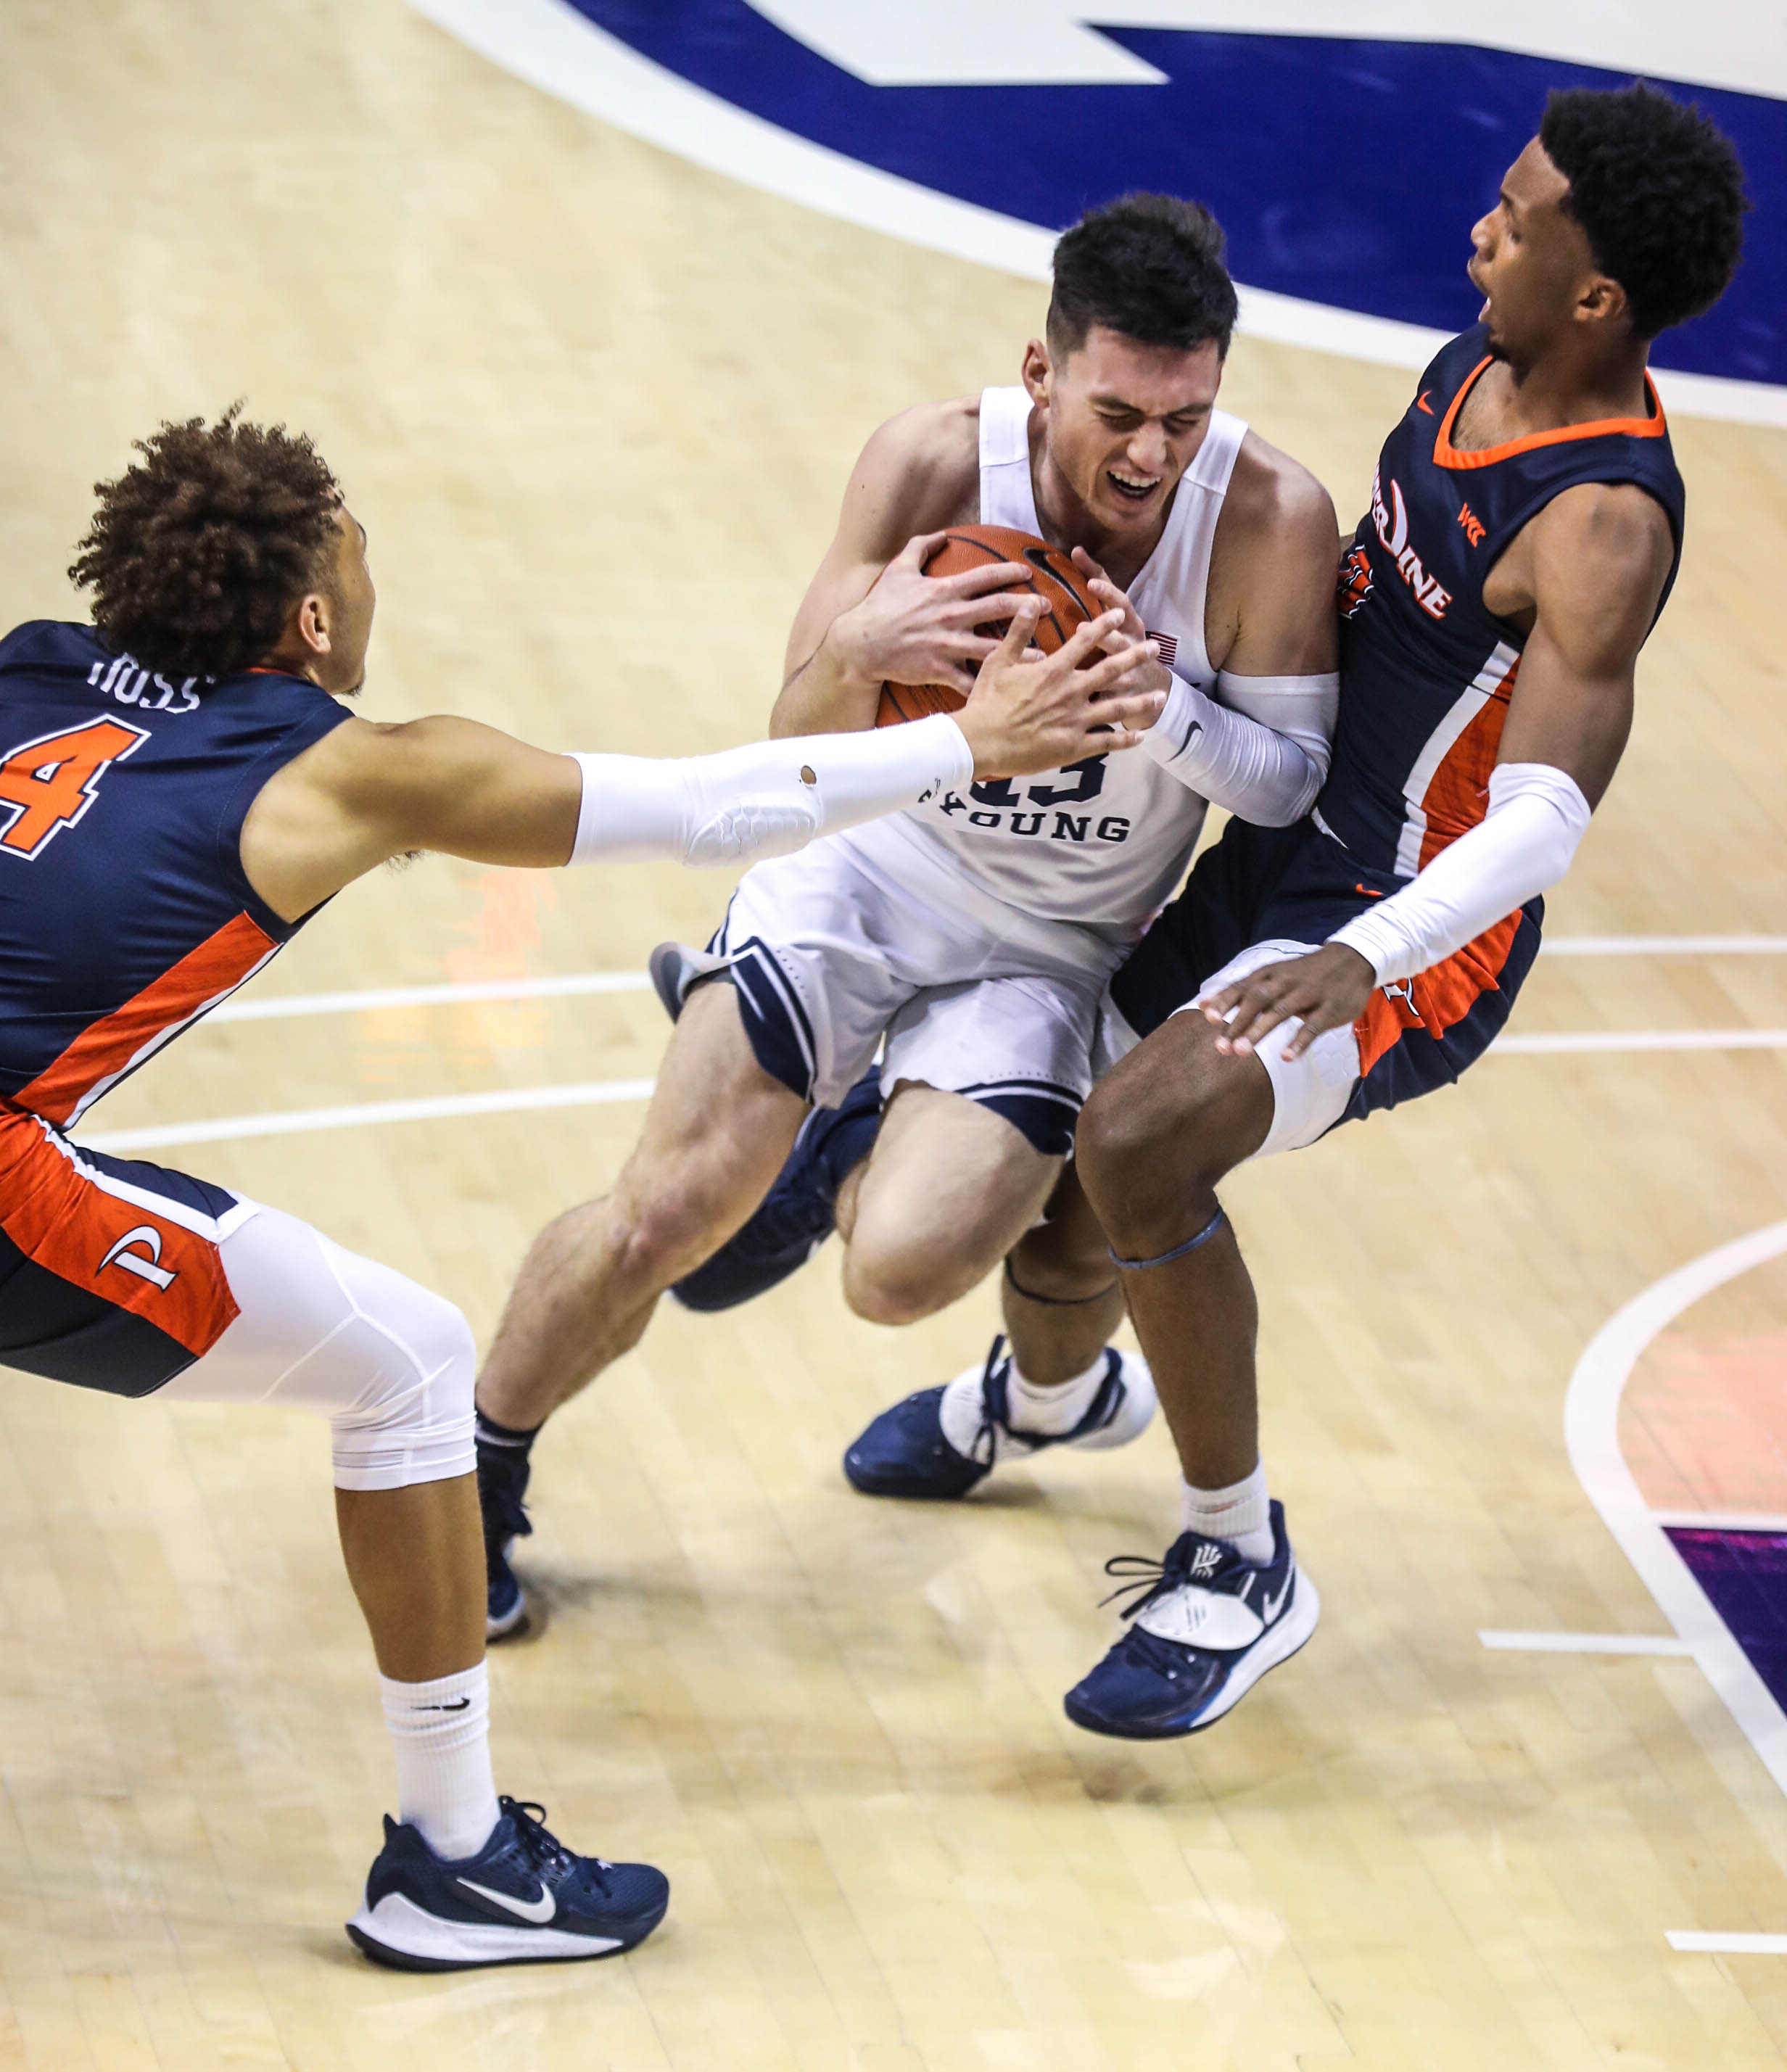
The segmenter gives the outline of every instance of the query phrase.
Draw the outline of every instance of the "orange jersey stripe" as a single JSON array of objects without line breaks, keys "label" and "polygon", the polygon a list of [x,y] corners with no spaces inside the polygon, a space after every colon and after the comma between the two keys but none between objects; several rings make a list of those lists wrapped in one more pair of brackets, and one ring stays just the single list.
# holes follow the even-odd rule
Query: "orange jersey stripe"
[{"label": "orange jersey stripe", "polygon": [[1409,985],[1407,996],[1377,990],[1354,1026],[1359,1047],[1362,1078],[1411,1030],[1420,1027],[1436,1038],[1465,1018],[1483,994],[1499,989],[1499,976],[1507,960],[1522,916],[1517,911],[1437,965],[1417,976]]},{"label": "orange jersey stripe", "polygon": [[115,1305],[140,1315],[197,1356],[209,1350],[239,1313],[216,1244],[149,1208],[117,1198],[93,1183],[47,1137],[38,1117],[0,1103],[0,1229],[27,1257],[63,1280],[101,1295]]},{"label": "orange jersey stripe", "polygon": [[1438,764],[1420,802],[1426,822],[1416,868],[1423,869],[1452,841],[1482,821],[1487,813],[1489,780],[1495,766],[1512,690],[1518,673],[1518,661],[1489,694],[1489,700],[1460,733]]},{"label": "orange jersey stripe", "polygon": [[159,1038],[237,985],[278,947],[245,913],[236,916],[121,1007],[84,1030],[53,1063],[11,1098],[20,1106],[58,1124],[67,1124],[91,1092],[117,1077]]}]

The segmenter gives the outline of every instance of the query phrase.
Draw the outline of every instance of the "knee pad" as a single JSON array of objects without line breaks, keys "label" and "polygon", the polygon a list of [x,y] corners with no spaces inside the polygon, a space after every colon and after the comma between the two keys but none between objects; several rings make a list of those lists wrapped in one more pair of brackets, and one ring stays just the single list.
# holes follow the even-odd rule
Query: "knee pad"
[{"label": "knee pad", "polygon": [[164,1386],[165,1400],[277,1405],[316,1412],[331,1419],[336,1485],[356,1490],[386,1489],[472,1473],[475,1351],[470,1328],[456,1306],[391,1268],[347,1251],[298,1219],[261,1206],[219,1246],[238,1315],[210,1351]]},{"label": "knee pad", "polygon": [[352,1314],[331,1339],[330,1346],[352,1375],[356,1387],[351,1401],[331,1409],[335,1484],[351,1490],[384,1490],[470,1474],[475,1470],[474,1394],[477,1355],[470,1328],[456,1305],[394,1271],[331,1246],[332,1265],[352,1304]]}]

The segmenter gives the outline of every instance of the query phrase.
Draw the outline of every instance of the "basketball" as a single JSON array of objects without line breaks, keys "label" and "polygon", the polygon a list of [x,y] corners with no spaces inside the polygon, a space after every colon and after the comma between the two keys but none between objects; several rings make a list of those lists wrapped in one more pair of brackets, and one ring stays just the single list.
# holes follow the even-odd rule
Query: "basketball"
[{"label": "basketball", "polygon": [[[924,565],[925,574],[941,579],[990,564],[1009,561],[1028,565],[1029,580],[1009,584],[1009,591],[1027,590],[1042,598],[1047,607],[1035,631],[1034,641],[1045,654],[1055,652],[1087,619],[1098,616],[1101,609],[1086,587],[1086,581],[1066,553],[1035,536],[1013,528],[976,524],[953,528]],[[877,718],[877,726],[895,725],[959,709],[966,702],[963,695],[947,684],[913,685],[883,683]],[[988,637],[1002,637],[1009,622],[1000,620],[976,629]]]}]

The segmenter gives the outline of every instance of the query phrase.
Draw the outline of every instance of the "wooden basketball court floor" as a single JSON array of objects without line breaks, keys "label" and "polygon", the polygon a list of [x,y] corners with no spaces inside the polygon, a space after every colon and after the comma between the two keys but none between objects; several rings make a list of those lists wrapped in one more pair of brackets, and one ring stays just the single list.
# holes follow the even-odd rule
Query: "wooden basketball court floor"
[{"label": "wooden basketball court floor", "polygon": [[[1237,1177],[1230,1198],[1261,1285],[1268,1463],[1327,1609],[1314,1644],[1210,1735],[1159,1747],[1095,1740],[1067,1725],[1058,1700],[1111,1636],[1100,1562],[1164,1544],[1173,1518],[1168,1441],[1014,1473],[961,1508],[875,1506],[849,1494],[836,1457],[868,1414],[984,1348],[992,1291],[915,1330],[879,1331],[846,1313],[832,1252],[770,1299],[720,1320],[671,1313],[541,1443],[527,1570],[544,1630],[493,1657],[499,1782],[540,1799],[578,1845],[659,1860],[675,1882],[668,1925],[633,1957],[598,1966],[414,1980],[367,1967],[341,1936],[392,1793],[370,1656],[334,1552],[325,1433],[297,1417],[125,1404],[7,1375],[0,1401],[0,2064],[45,2068],[860,2068],[860,2072],[1776,2066],[1787,2046],[1787,1957],[1676,1948],[1669,1936],[1787,1931],[1787,1769],[1714,1687],[1719,1651],[1670,1623],[1571,1466],[1563,1419],[1572,1371],[1623,1304],[1787,1211],[1787,959],[1764,941],[1787,914],[1780,597],[1787,434],[1682,418],[1674,427],[1691,507],[1681,587],[1645,657],[1632,751],[1552,915],[1553,937],[1622,939],[1538,965],[1504,1046],[1455,1091]],[[1042,306],[1035,286],[867,233],[692,168],[508,80],[393,0],[16,0],[0,14],[0,610],[4,623],[77,610],[62,574],[99,477],[157,420],[228,403],[313,432],[368,528],[382,600],[367,712],[463,711],[563,746],[692,752],[761,729],[789,619],[865,430],[904,403],[1009,379]],[[616,1171],[665,1034],[638,973],[653,942],[708,930],[726,886],[665,868],[550,877],[427,861],[352,889],[237,1004],[102,1106],[91,1130],[239,1186],[454,1295],[484,1337],[530,1233]],[[1628,1330],[1604,1429],[1658,1516],[1787,1513],[1787,1277],[1764,1241]],[[1406,375],[1242,339],[1223,399],[1318,470],[1351,522]],[[1580,1635],[1662,1636],[1663,1653],[1584,1651]],[[396,1003],[314,997],[436,988]]]}]

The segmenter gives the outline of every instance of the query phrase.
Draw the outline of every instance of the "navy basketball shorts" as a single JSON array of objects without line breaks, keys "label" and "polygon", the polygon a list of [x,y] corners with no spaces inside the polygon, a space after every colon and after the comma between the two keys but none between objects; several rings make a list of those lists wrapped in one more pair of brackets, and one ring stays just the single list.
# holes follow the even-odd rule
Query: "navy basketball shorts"
[{"label": "navy basketball shorts", "polygon": [[[1184,891],[1161,915],[1113,981],[1103,1041],[1113,1059],[1166,1022],[1263,966],[1309,953],[1346,922],[1407,881],[1362,869],[1309,819],[1287,829],[1265,830],[1231,819],[1220,840],[1200,857]],[[1290,1020],[1271,1034],[1255,1051],[1273,1083],[1274,1121],[1256,1157],[1303,1146],[1337,1126],[1454,1083],[1503,1027],[1539,945],[1543,902],[1536,898],[1442,962],[1407,983],[1378,989],[1353,1026],[1324,1033],[1295,1061],[1284,1055],[1301,1022]]]},{"label": "navy basketball shorts", "polygon": [[960,1095],[1009,1120],[1042,1155],[1066,1156],[1093,1078],[1093,1052],[1107,981],[1128,944],[1077,923],[1043,919],[1013,908],[971,886],[936,880],[926,857],[869,840],[872,828],[826,837],[795,854],[757,864],[741,882],[721,927],[691,968],[696,978],[723,974],[731,980],[758,1063],[803,1100],[835,1107],[881,1050],[884,1091],[910,1082]]},{"label": "navy basketball shorts", "polygon": [[268,1402],[316,1412],[330,1420],[335,1485],[350,1490],[383,1490],[472,1473],[474,1344],[455,1306],[389,1268],[347,1251],[297,1219],[179,1171],[83,1149],[38,1116],[0,1100],[0,1366],[126,1397],[233,1404]]}]

